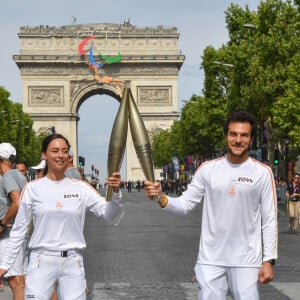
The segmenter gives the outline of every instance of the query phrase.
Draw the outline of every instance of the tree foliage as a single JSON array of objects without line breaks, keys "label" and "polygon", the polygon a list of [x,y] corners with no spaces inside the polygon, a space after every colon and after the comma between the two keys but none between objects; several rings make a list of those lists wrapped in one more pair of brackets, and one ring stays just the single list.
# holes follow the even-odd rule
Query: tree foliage
[{"label": "tree foliage", "polygon": [[30,165],[34,165],[39,161],[41,154],[41,138],[43,137],[38,137],[35,132],[32,128],[33,122],[28,114],[24,113],[22,110],[22,105],[18,103],[13,103],[9,98],[10,94],[4,87],[0,87],[0,142],[7,142],[12,144],[16,148],[17,154],[17,160],[22,161]]},{"label": "tree foliage", "polygon": [[[205,74],[203,93],[203,97],[193,95],[188,103],[183,107],[181,118],[176,124],[176,132],[173,136],[177,145],[176,151],[183,155],[193,155],[210,157],[212,152],[224,149],[222,128],[225,118],[231,112],[235,110],[246,110],[252,113],[257,119],[259,125],[255,147],[266,147],[272,153],[273,148],[281,145],[284,137],[288,137],[292,142],[291,158],[299,155],[300,143],[300,74],[300,1],[265,0],[260,3],[256,11],[250,11],[248,5],[244,8],[232,3],[225,12],[225,20],[228,31],[229,41],[218,49],[208,45],[203,53],[201,66]],[[267,140],[265,140],[263,134],[266,126],[268,130]],[[170,131],[171,136],[173,131],[173,126]],[[176,153],[169,148],[170,153]]]},{"label": "tree foliage", "polygon": [[173,150],[170,143],[171,137],[170,131],[166,130],[161,131],[155,135],[152,144],[153,154],[153,158],[155,165],[155,166],[160,167],[164,165],[166,165],[170,162],[172,158],[172,154]]}]

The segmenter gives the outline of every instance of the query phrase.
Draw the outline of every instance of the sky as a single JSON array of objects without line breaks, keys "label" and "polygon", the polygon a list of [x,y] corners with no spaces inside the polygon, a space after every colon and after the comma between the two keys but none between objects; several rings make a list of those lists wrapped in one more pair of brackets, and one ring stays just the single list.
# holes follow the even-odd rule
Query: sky
[{"label": "sky", "polygon": [[[160,25],[167,27],[176,27],[179,34],[179,48],[186,57],[184,63],[179,72],[178,85],[178,110],[184,105],[184,101],[190,99],[193,94],[202,95],[204,77],[203,72],[200,68],[202,55],[205,48],[211,45],[217,49],[228,40],[224,11],[229,7],[231,3],[237,4],[243,8],[248,5],[250,9],[256,11],[260,1],[256,0],[188,0],[179,2],[172,0],[116,0],[112,1],[94,0],[86,1],[70,0],[28,0],[24,1],[16,0],[10,0],[2,4],[0,15],[0,85],[10,92],[10,99],[15,102],[22,102],[22,88],[20,71],[12,59],[13,55],[19,54],[19,43],[18,34],[20,27],[25,26],[33,27],[41,25],[46,25],[59,27],[72,24],[74,16],[77,24],[98,23],[112,23],[121,24],[129,19],[131,24],[140,27],[156,27]],[[111,97],[103,95],[99,95],[88,98],[79,109],[78,138],[78,155],[85,156],[85,173],[91,173],[91,164],[100,171],[100,182],[105,181],[108,147],[110,134],[119,103]],[[126,178],[125,162],[122,163],[121,175],[125,180],[131,178]]]}]

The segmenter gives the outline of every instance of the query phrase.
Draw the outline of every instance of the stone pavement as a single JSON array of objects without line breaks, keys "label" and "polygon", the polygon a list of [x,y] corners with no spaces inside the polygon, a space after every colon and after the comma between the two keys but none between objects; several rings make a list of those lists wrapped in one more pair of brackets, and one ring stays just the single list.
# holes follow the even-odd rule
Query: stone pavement
[{"label": "stone pavement", "polygon": [[[300,261],[299,257],[300,251],[300,233],[297,235],[288,234],[288,219],[285,210],[285,203],[278,202],[279,240],[279,257],[274,268],[275,272],[275,278],[273,282],[267,285],[261,285],[261,300],[300,300]],[[182,282],[178,279],[178,287],[171,284],[154,285],[153,282],[148,285],[143,284],[134,286],[130,280],[127,282],[114,282],[114,280],[103,280],[96,276],[98,282],[95,281],[91,282],[91,291],[88,295],[88,299],[99,300],[110,300],[121,299],[128,300],[132,299],[163,300],[174,300],[169,295],[177,291],[184,294],[184,297],[179,299],[193,300],[197,298],[197,285],[190,282]],[[143,193],[134,191],[129,195],[125,190],[124,195],[137,203],[132,203],[128,202],[127,213],[129,213],[131,208],[136,206],[137,204],[147,206],[142,201]],[[12,300],[12,295],[6,281],[4,291],[0,292],[0,299],[5,300]],[[155,290],[159,290],[160,298],[154,298],[150,295]],[[88,267],[88,260],[86,270],[89,280],[89,275],[93,273],[92,269]],[[154,237],[158,237],[157,229],[153,228]],[[125,220],[119,220],[114,225],[118,227],[120,222],[124,223]],[[141,215],[139,216],[145,224],[146,223],[145,216]],[[137,297],[137,293],[147,295],[143,298]],[[182,268],[181,262],[178,260],[179,268]],[[184,233],[178,229],[178,235]],[[150,234],[151,228],[148,228],[148,237]],[[132,246],[139,247],[137,244]],[[134,251],[133,248],[128,251]],[[140,277],[143,275],[138,273]],[[143,276],[148,276],[145,273]],[[161,216],[157,216],[159,219]]]},{"label": "stone pavement", "polygon": [[3,300],[11,300],[13,299],[11,290],[10,289],[7,284],[7,281],[4,281],[4,288],[0,290],[0,299]]}]

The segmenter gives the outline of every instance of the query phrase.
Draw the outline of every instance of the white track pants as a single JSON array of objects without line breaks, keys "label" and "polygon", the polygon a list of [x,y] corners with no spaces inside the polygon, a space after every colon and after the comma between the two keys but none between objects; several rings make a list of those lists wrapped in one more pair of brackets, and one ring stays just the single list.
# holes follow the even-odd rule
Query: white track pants
[{"label": "white track pants", "polygon": [[50,299],[52,294],[55,282],[57,283],[59,291],[59,300],[86,300],[86,285],[85,274],[82,255],[71,251],[71,254],[66,257],[61,257],[60,252],[54,252],[54,253],[43,251],[45,252],[39,253],[31,252],[28,269],[28,273],[26,279],[25,299],[46,300]]},{"label": "white track pants", "polygon": [[226,300],[227,293],[229,288],[234,300],[259,300],[258,281],[258,276],[259,268],[230,267],[196,264],[195,269],[195,273],[200,288],[199,293],[199,300]]}]

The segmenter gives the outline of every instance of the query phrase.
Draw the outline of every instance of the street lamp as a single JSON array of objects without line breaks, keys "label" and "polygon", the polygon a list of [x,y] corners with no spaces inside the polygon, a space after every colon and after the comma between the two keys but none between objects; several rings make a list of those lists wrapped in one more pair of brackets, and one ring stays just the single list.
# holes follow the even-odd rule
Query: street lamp
[{"label": "street lamp", "polygon": [[249,29],[256,29],[257,28],[254,24],[248,23],[244,24],[243,23],[243,27]]},{"label": "street lamp", "polygon": [[18,119],[17,120],[13,120],[9,122],[11,123],[16,123],[21,121]]},{"label": "street lamp", "polygon": [[181,110],[186,106],[184,105],[190,104],[194,104],[198,103],[197,100],[193,99],[189,100],[182,100],[180,101],[184,103],[182,107],[181,106]]},{"label": "street lamp", "polygon": [[93,163],[91,166],[92,174],[93,178],[94,176],[94,168],[95,170]]},{"label": "street lamp", "polygon": [[234,67],[234,65],[229,63],[226,63],[218,61],[214,61],[211,63],[224,66],[229,67]]},{"label": "street lamp", "polygon": [[283,137],[284,150],[285,160],[285,178],[288,183],[289,177],[289,157],[288,159],[289,153],[289,146],[291,142],[290,138],[288,136],[284,136],[286,137]]},{"label": "street lamp", "polygon": [[195,100],[181,100],[181,102],[185,103],[183,104],[192,103],[197,103],[197,101]]}]

